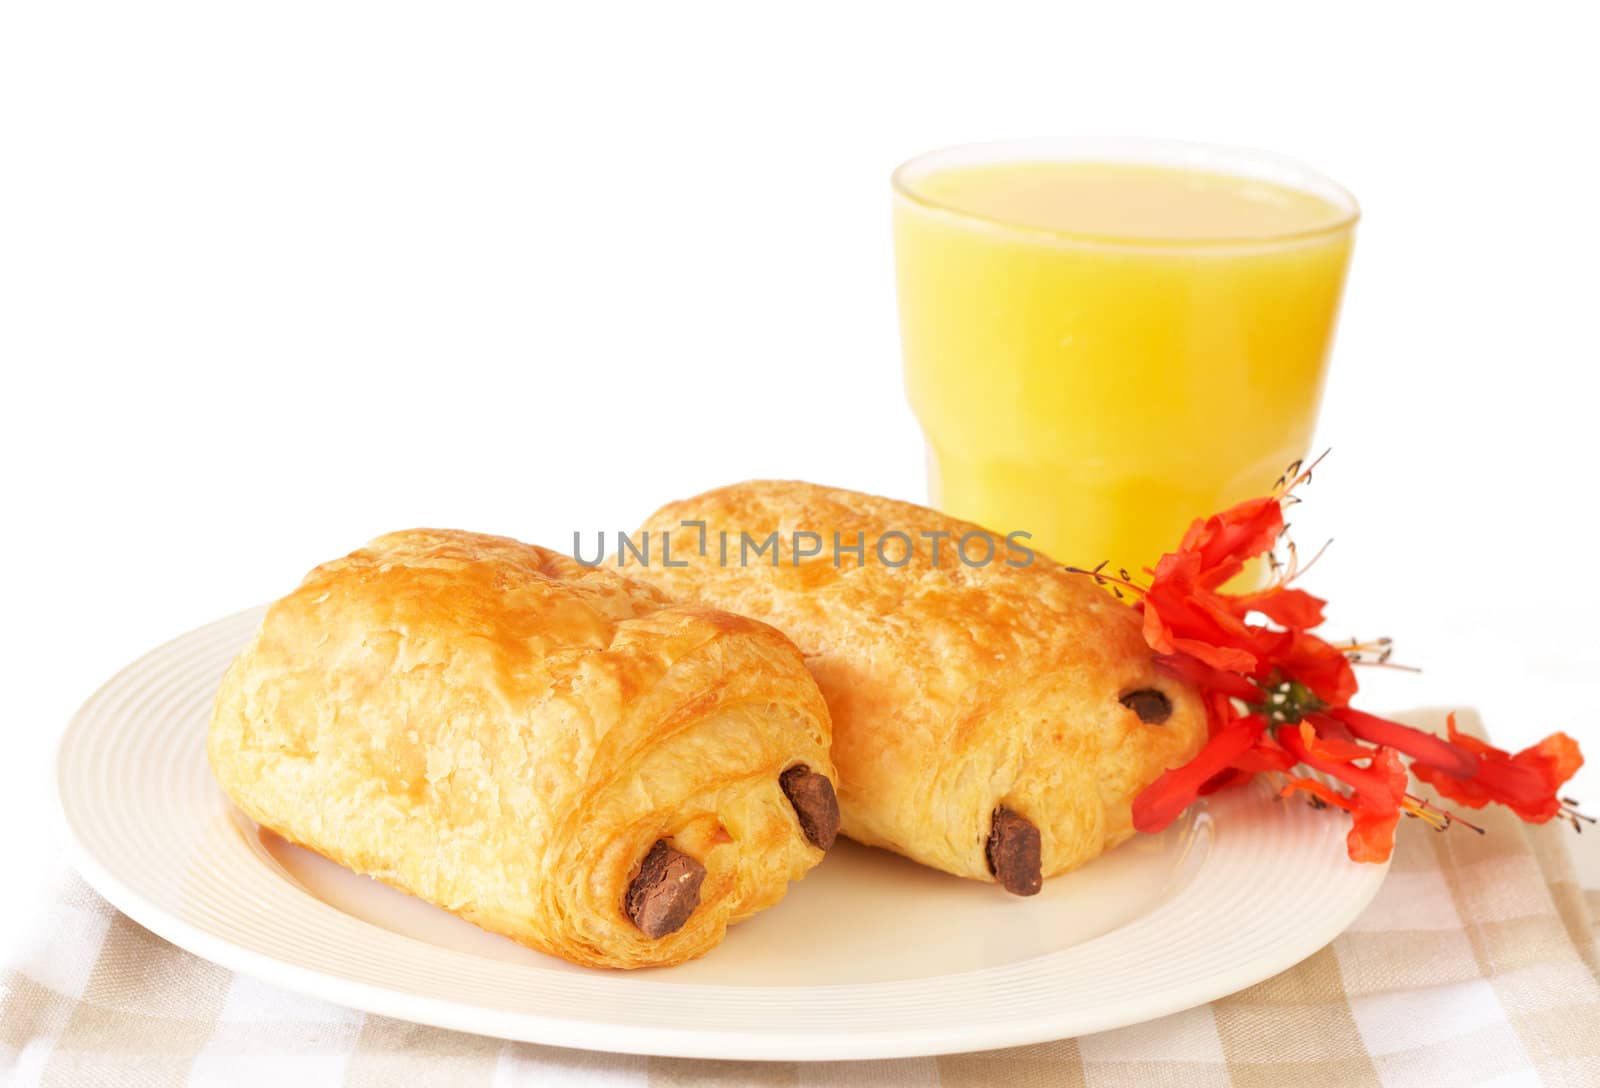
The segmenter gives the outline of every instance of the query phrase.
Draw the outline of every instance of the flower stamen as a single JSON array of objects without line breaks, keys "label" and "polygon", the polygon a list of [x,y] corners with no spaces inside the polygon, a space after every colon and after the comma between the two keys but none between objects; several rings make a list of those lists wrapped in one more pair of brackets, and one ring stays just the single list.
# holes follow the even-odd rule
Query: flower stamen
[{"label": "flower stamen", "polygon": [[1148,587],[1137,583],[1126,568],[1119,568],[1116,575],[1104,572],[1110,560],[1103,560],[1091,570],[1069,565],[1062,568],[1067,573],[1092,577],[1097,585],[1109,588],[1119,599],[1125,596],[1119,589],[1126,589],[1142,599],[1148,592]]}]

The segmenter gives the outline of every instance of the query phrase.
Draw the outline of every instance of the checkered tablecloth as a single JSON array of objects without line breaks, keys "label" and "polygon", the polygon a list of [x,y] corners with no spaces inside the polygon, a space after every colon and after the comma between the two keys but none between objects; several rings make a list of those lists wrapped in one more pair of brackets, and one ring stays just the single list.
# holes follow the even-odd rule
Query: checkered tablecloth
[{"label": "checkered tablecloth", "polygon": [[1334,944],[1287,972],[1210,1005],[1127,1029],[1004,1051],[882,1062],[744,1063],[634,1057],[504,1042],[372,1016],[298,996],[232,973],[171,946],[119,914],[74,876],[65,875],[20,960],[6,967],[0,987],[0,1074],[16,1085],[405,1085],[663,1085],[970,1086],[1315,1084],[1324,1088],[1349,1085],[1600,1084],[1600,963],[1595,952],[1600,893],[1577,877],[1600,869],[1600,832],[1578,838],[1565,826],[1528,827],[1501,811],[1482,814],[1489,834],[1434,833],[1416,821],[1403,821],[1392,870],[1376,900]]}]

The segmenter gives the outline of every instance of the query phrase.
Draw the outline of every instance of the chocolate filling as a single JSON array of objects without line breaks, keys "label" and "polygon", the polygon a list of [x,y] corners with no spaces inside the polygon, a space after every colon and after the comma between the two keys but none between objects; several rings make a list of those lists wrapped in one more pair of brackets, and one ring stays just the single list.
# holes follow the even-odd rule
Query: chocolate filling
[{"label": "chocolate filling", "polygon": [[701,885],[706,875],[706,869],[701,863],[662,840],[657,840],[646,855],[638,874],[630,884],[625,897],[625,911],[630,919],[648,938],[660,938],[681,928],[698,905]]},{"label": "chocolate filling", "polygon": [[836,795],[831,781],[824,775],[810,771],[806,765],[797,765],[783,772],[779,778],[780,786],[795,810],[803,833],[811,843],[824,850],[829,849],[835,840],[839,828],[840,816]]},{"label": "chocolate filling", "polygon": [[1003,806],[993,811],[991,829],[986,848],[988,867],[1005,890],[1020,897],[1038,894],[1042,886],[1041,833],[1028,819]]},{"label": "chocolate filling", "polygon": [[1141,689],[1124,694],[1119,701],[1123,706],[1135,712],[1141,721],[1150,724],[1162,724],[1169,718],[1172,712],[1171,700],[1163,692],[1153,689]]}]

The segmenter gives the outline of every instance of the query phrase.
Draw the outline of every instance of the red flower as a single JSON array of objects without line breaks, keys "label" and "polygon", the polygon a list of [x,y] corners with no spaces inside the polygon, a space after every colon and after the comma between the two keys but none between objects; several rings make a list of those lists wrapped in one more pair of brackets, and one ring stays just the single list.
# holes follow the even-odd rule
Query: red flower
[{"label": "red flower", "polygon": [[1563,804],[1557,795],[1562,785],[1584,764],[1577,742],[1560,731],[1513,755],[1457,730],[1454,713],[1447,720],[1449,743],[1468,754],[1474,766],[1471,775],[1463,776],[1420,762],[1412,766],[1417,777],[1451,799],[1475,809],[1493,801],[1504,804],[1528,822],[1544,823],[1562,811]]},{"label": "red flower", "polygon": [[1158,832],[1164,829],[1196,799],[1211,778],[1230,769],[1232,762],[1255,744],[1266,727],[1265,720],[1255,715],[1248,715],[1237,720],[1218,731],[1195,758],[1181,767],[1165,771],[1159,778],[1136,797],[1133,806],[1133,822],[1136,829],[1146,832]]},{"label": "red flower", "polygon": [[[1406,794],[1407,772],[1399,753],[1411,756],[1413,772],[1445,795],[1476,808],[1492,801],[1506,804],[1526,820],[1542,822],[1556,815],[1579,819],[1556,794],[1583,761],[1575,742],[1560,732],[1514,756],[1458,732],[1451,717],[1448,740],[1349,707],[1359,685],[1351,662],[1370,652],[1387,661],[1388,643],[1335,645],[1310,632],[1323,621],[1325,600],[1288,584],[1301,573],[1290,550],[1289,567],[1265,590],[1232,594],[1221,589],[1249,561],[1270,552],[1284,531],[1284,500],[1311,475],[1296,465],[1273,493],[1192,523],[1176,551],[1164,555],[1152,571],[1148,587],[1102,573],[1107,564],[1083,573],[1133,592],[1143,616],[1143,633],[1160,671],[1198,689],[1206,705],[1210,740],[1189,764],[1166,771],[1134,799],[1134,826],[1143,831],[1160,831],[1200,796],[1246,782],[1259,773],[1284,775],[1283,793],[1303,792],[1352,814],[1347,852],[1355,861],[1387,860],[1399,814],[1405,810],[1443,828],[1456,818]],[[1302,762],[1349,786],[1348,792],[1291,772]]]},{"label": "red flower", "polygon": [[1157,653],[1153,660],[1157,670],[1176,679],[1185,681],[1202,690],[1220,692],[1227,696],[1248,701],[1259,699],[1261,691],[1246,678],[1236,673],[1212,667],[1187,654],[1167,654]]},{"label": "red flower", "polygon": [[1323,620],[1323,608],[1327,602],[1302,590],[1279,585],[1260,592],[1240,595],[1235,598],[1236,606],[1245,613],[1258,612],[1286,628],[1302,631],[1318,626]]},{"label": "red flower", "polygon": [[[1347,853],[1353,861],[1384,862],[1392,853],[1394,832],[1406,797],[1408,775],[1395,750],[1384,748],[1370,749],[1337,739],[1318,736],[1310,721],[1302,721],[1297,728],[1282,728],[1278,739],[1298,760],[1352,786],[1350,795],[1338,795],[1335,791],[1313,792],[1329,801],[1328,792],[1343,799],[1332,801],[1352,814],[1352,828],[1347,838]],[[1293,788],[1305,788],[1303,779],[1290,779]],[[1370,760],[1367,768],[1355,767],[1356,761]]]},{"label": "red flower", "polygon": [[1257,667],[1259,659],[1259,629],[1253,630],[1230,608],[1222,596],[1201,586],[1202,560],[1197,552],[1181,552],[1164,555],[1153,572],[1152,582],[1143,599],[1145,639],[1151,648],[1162,654],[1188,654],[1204,664],[1217,669],[1249,673]]},{"label": "red flower", "polygon": [[1280,494],[1242,502],[1209,518],[1196,520],[1181,540],[1177,554],[1191,553],[1199,560],[1195,581],[1202,589],[1217,589],[1240,572],[1246,560],[1262,555],[1271,549],[1284,528]]},{"label": "red flower", "polygon": [[1314,635],[1299,631],[1282,632],[1280,644],[1268,655],[1269,664],[1281,675],[1303,684],[1330,706],[1344,706],[1356,693],[1359,686],[1346,652]]},{"label": "red flower", "polygon": [[[1434,768],[1456,777],[1469,777],[1476,771],[1476,762],[1469,751],[1426,732],[1345,706],[1336,706],[1328,711],[1329,715],[1344,724],[1351,734],[1363,740],[1395,748],[1411,756],[1416,764]],[[1449,717],[1453,731],[1454,714]]]},{"label": "red flower", "polygon": [[[1140,601],[1147,644],[1162,655],[1187,655],[1202,665],[1259,681],[1271,681],[1275,672],[1292,676],[1330,704],[1346,703],[1357,687],[1344,652],[1305,632],[1322,622],[1325,600],[1280,581],[1265,590],[1239,594],[1223,593],[1219,587],[1242,570],[1245,562],[1269,552],[1283,530],[1282,501],[1289,487],[1279,494],[1245,502],[1210,518],[1194,521],[1177,551],[1163,556],[1151,573],[1151,582]],[[1257,614],[1281,626],[1275,628],[1249,621]]]},{"label": "red flower", "polygon": [[1255,744],[1235,759],[1232,765],[1234,769],[1247,775],[1273,771],[1286,773],[1294,767],[1298,760],[1269,734],[1258,738]]}]

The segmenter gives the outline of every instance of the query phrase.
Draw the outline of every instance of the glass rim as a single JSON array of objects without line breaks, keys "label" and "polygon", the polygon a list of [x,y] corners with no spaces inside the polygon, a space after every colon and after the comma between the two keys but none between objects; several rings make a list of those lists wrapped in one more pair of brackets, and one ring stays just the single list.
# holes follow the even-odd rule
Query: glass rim
[{"label": "glass rim", "polygon": [[[1349,232],[1360,220],[1361,208],[1352,194],[1328,176],[1289,157],[1252,148],[1178,140],[1131,138],[1071,138],[976,142],[951,145],[924,152],[902,162],[890,175],[893,195],[923,209],[970,223],[1008,232],[1076,244],[1144,250],[1206,250],[1222,248],[1262,249],[1309,242]],[[917,191],[915,181],[945,168],[1012,162],[1069,162],[1073,161],[1172,167],[1204,171],[1272,183],[1326,200],[1342,213],[1335,221],[1315,228],[1252,236],[1150,237],[1080,231],[1030,224],[969,211]]]}]

